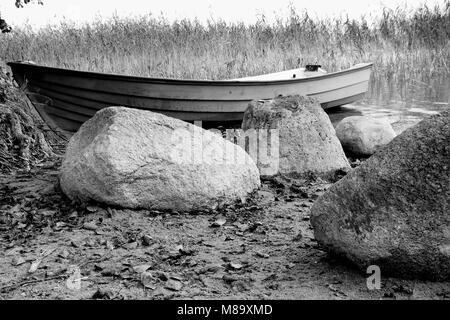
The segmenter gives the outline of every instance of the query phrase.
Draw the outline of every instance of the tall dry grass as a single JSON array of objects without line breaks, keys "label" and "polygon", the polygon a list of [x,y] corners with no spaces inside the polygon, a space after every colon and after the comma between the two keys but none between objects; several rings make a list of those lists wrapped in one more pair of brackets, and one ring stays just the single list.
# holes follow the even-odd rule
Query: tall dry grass
[{"label": "tall dry grass", "polygon": [[450,76],[450,0],[446,0],[444,5],[431,8],[424,5],[411,13],[405,8],[384,9],[382,16],[370,24],[363,16],[359,19],[312,19],[307,12],[300,13],[291,8],[289,17],[279,17],[275,23],[268,24],[262,15],[255,24],[250,25],[220,21],[209,21],[206,25],[194,20],[182,20],[171,23],[164,19],[147,16],[131,19],[114,17],[107,21],[98,21],[77,27],[68,21],[36,31],[28,27],[16,28],[12,33],[0,36],[0,58],[6,61],[17,60],[32,60],[41,64],[85,70],[158,77],[205,79],[221,79],[260,74],[298,67],[310,62],[318,62],[326,69],[332,71],[346,68],[356,63],[371,61],[375,62],[371,86],[371,96],[378,96],[384,93],[408,97],[412,94],[425,95],[437,101],[444,99]]}]

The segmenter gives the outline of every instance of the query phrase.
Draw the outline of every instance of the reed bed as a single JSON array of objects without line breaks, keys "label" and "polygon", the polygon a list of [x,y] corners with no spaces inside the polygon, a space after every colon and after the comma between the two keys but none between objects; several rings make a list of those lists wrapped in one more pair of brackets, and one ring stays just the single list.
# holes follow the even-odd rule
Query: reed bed
[{"label": "reed bed", "polygon": [[80,25],[67,21],[35,31],[28,26],[16,28],[10,34],[0,35],[0,60],[32,60],[39,64],[93,71],[118,73],[142,76],[195,79],[223,79],[254,75],[300,67],[308,63],[319,63],[330,72],[349,67],[357,62],[375,62],[369,96],[377,97],[386,92],[393,98],[400,96],[406,98],[416,95],[427,96],[436,101],[448,99],[450,72],[450,0],[446,0],[443,5],[431,8],[424,5],[413,11],[400,7],[393,9],[384,8],[382,16],[369,23],[365,16],[358,19],[335,18],[313,19],[306,13],[290,8],[290,16],[279,17],[275,23],[268,23],[263,15],[255,24],[229,23],[217,19],[203,24],[196,20],[182,20],[171,22],[161,17],[157,18],[150,15],[137,18],[124,18],[114,17],[106,21],[97,21]]}]

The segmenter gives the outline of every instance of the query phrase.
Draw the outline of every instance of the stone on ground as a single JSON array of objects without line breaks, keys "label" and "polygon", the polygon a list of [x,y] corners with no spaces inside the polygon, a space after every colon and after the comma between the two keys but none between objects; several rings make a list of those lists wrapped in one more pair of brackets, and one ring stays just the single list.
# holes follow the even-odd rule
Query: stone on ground
[{"label": "stone on ground", "polygon": [[351,155],[368,157],[374,154],[376,150],[390,142],[395,136],[397,135],[388,121],[367,116],[351,116],[343,119],[336,127],[336,133],[345,151]]},{"label": "stone on ground", "polygon": [[408,278],[423,278],[437,280],[450,278],[450,109],[439,115],[431,116],[398,136],[390,143],[381,149],[360,166],[330,188],[327,192],[317,199],[312,208],[311,222],[318,242],[330,252],[348,258],[364,270],[371,265],[378,265],[381,269],[381,274],[390,274]]},{"label": "stone on ground", "polygon": [[[303,176],[311,174],[326,178],[338,170],[350,168],[349,164],[329,118],[316,100],[301,96],[286,96],[268,100],[252,101],[245,112],[242,127],[247,136],[259,135],[258,151],[255,147],[249,152],[257,163],[261,176],[272,176],[278,174],[289,176]],[[270,149],[270,156],[267,156],[267,149]]]},{"label": "stone on ground", "polygon": [[109,205],[130,208],[142,208],[162,210],[188,211],[213,208],[245,197],[260,185],[259,172],[254,162],[243,149],[215,134],[188,123],[153,112],[119,107],[109,107],[101,110],[92,118],[82,125],[78,132],[70,139],[62,165],[60,180],[62,190],[69,198],[84,201],[92,200]]}]

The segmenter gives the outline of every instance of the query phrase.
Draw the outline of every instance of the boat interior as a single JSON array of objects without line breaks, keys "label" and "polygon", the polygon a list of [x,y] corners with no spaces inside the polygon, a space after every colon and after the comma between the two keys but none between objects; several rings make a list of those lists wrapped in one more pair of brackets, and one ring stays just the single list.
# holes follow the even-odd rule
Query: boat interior
[{"label": "boat interior", "polygon": [[318,76],[322,75],[327,74],[327,71],[321,68],[318,68],[317,71],[307,71],[306,68],[300,68],[296,69],[292,69],[273,73],[247,77],[232,79],[228,81],[263,81],[280,80],[284,80],[300,78],[306,78]]}]

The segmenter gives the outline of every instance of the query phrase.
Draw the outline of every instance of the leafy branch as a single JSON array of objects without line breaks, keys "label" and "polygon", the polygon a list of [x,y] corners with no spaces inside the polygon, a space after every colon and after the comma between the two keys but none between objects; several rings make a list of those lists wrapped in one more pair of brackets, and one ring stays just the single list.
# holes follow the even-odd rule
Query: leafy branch
[{"label": "leafy branch", "polygon": [[[37,2],[37,4],[43,5],[43,1],[41,0],[15,0],[15,6],[18,8],[23,8],[25,4],[27,4],[33,2]],[[0,31],[3,33],[7,33],[11,31],[12,29],[5,20],[0,17]]]}]

